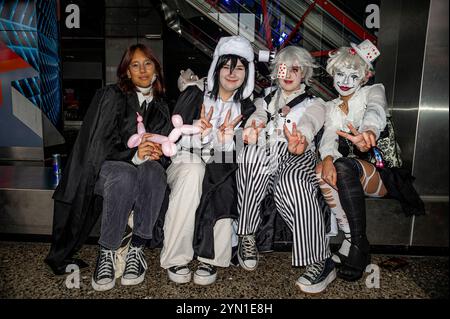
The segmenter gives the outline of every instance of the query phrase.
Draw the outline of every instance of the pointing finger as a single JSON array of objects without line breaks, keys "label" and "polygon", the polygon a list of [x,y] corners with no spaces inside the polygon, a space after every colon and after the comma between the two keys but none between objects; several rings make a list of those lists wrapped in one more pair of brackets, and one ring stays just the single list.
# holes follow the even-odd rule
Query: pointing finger
[{"label": "pointing finger", "polygon": [[207,115],[206,119],[209,123],[211,119],[213,114],[214,109],[215,108],[211,107]]},{"label": "pointing finger", "polygon": [[285,123],[283,126],[284,133],[287,138],[290,139],[292,135],[291,134],[287,126],[286,125]]},{"label": "pointing finger", "polygon": [[200,118],[205,118],[205,107],[203,103],[202,105],[200,114]]},{"label": "pointing finger", "polygon": [[241,120],[242,120],[243,116],[241,115],[237,116],[230,124],[234,129]]},{"label": "pointing finger", "polygon": [[364,139],[365,144],[369,147],[371,146],[371,141],[369,137],[369,134],[367,132],[363,132],[362,135]]},{"label": "pointing finger", "polygon": [[347,125],[353,135],[358,135],[359,133],[354,126],[350,123],[347,124],[349,125]]},{"label": "pointing finger", "polygon": [[297,126],[295,122],[292,124],[292,134],[295,134],[297,131]]},{"label": "pointing finger", "polygon": [[374,135],[373,134],[369,134],[370,142],[371,140],[371,145],[372,147],[376,147],[376,140]]},{"label": "pointing finger", "polygon": [[223,123],[224,126],[227,126],[229,122],[231,114],[231,108],[226,114],[225,119]]},{"label": "pointing finger", "polygon": [[346,132],[338,130],[338,131],[335,132],[340,136],[349,140],[353,142],[355,140],[354,136],[351,135]]}]

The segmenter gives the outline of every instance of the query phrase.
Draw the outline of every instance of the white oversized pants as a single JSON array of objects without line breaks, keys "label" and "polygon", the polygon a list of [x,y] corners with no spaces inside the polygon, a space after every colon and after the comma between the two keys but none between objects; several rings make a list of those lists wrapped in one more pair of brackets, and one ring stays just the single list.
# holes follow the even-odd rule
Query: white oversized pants
[{"label": "white oversized pants", "polygon": [[[171,190],[168,209],[166,213],[164,227],[164,242],[160,258],[161,267],[165,269],[175,266],[185,265],[192,261],[194,254],[193,245],[193,241],[195,222],[195,214],[201,198],[203,180],[205,173],[205,164],[198,155],[185,151],[179,151],[177,155],[172,158],[172,163],[167,170],[167,181]],[[222,219],[217,221],[214,227],[214,243],[215,259],[209,259],[198,257],[199,261],[221,267],[228,267],[231,259],[232,219]]]}]

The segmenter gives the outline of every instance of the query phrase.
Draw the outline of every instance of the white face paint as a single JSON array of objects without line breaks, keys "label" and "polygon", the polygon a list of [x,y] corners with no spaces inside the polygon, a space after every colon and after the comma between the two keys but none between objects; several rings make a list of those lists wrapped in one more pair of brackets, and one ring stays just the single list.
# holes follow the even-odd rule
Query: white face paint
[{"label": "white face paint", "polygon": [[336,71],[333,78],[334,80],[334,87],[338,92],[342,96],[347,96],[352,94],[361,86],[363,78],[361,76],[359,71],[355,69],[351,68],[344,68]]}]

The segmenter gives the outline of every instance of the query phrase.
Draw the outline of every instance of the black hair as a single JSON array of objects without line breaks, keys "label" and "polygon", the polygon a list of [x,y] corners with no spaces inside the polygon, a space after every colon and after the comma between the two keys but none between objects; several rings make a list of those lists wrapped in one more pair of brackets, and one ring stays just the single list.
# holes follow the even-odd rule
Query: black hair
[{"label": "black hair", "polygon": [[219,92],[219,76],[221,68],[230,60],[230,73],[233,72],[237,64],[238,58],[245,68],[245,77],[242,85],[238,88],[236,93],[233,99],[236,103],[243,99],[243,92],[246,86],[248,78],[249,68],[249,62],[244,58],[237,55],[229,54],[220,56],[216,65],[213,76],[214,84],[213,88],[210,93],[212,99],[217,100]]}]

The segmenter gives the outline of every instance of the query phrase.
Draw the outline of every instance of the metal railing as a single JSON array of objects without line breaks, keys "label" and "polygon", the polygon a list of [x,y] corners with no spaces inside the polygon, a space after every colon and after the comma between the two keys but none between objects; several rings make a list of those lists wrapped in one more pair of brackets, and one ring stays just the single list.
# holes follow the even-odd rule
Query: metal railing
[{"label": "metal railing", "polygon": [[[362,40],[361,36],[371,38],[373,42],[374,36],[367,32],[342,11],[327,0],[285,0],[271,1],[257,0],[253,2],[253,7],[248,6],[249,1],[231,0],[227,1],[211,0],[185,0],[189,5],[229,34],[234,35],[241,35],[249,39],[256,53],[274,46],[279,48],[287,44],[301,45],[318,57],[325,56],[329,51],[352,42],[358,42]],[[171,7],[179,17],[180,35],[199,48],[207,55],[211,57],[218,39],[213,39],[206,31],[196,27],[178,6],[179,2],[175,0],[167,0],[162,2]],[[325,59],[319,59],[321,64],[316,76],[319,80],[313,81],[311,88],[314,94],[328,100],[336,96],[332,87],[320,80],[327,76],[325,69]],[[269,75],[260,73],[255,77],[261,80],[256,83],[257,92],[261,90],[265,84],[270,83]],[[251,23],[246,23],[245,17],[252,17]]]}]

